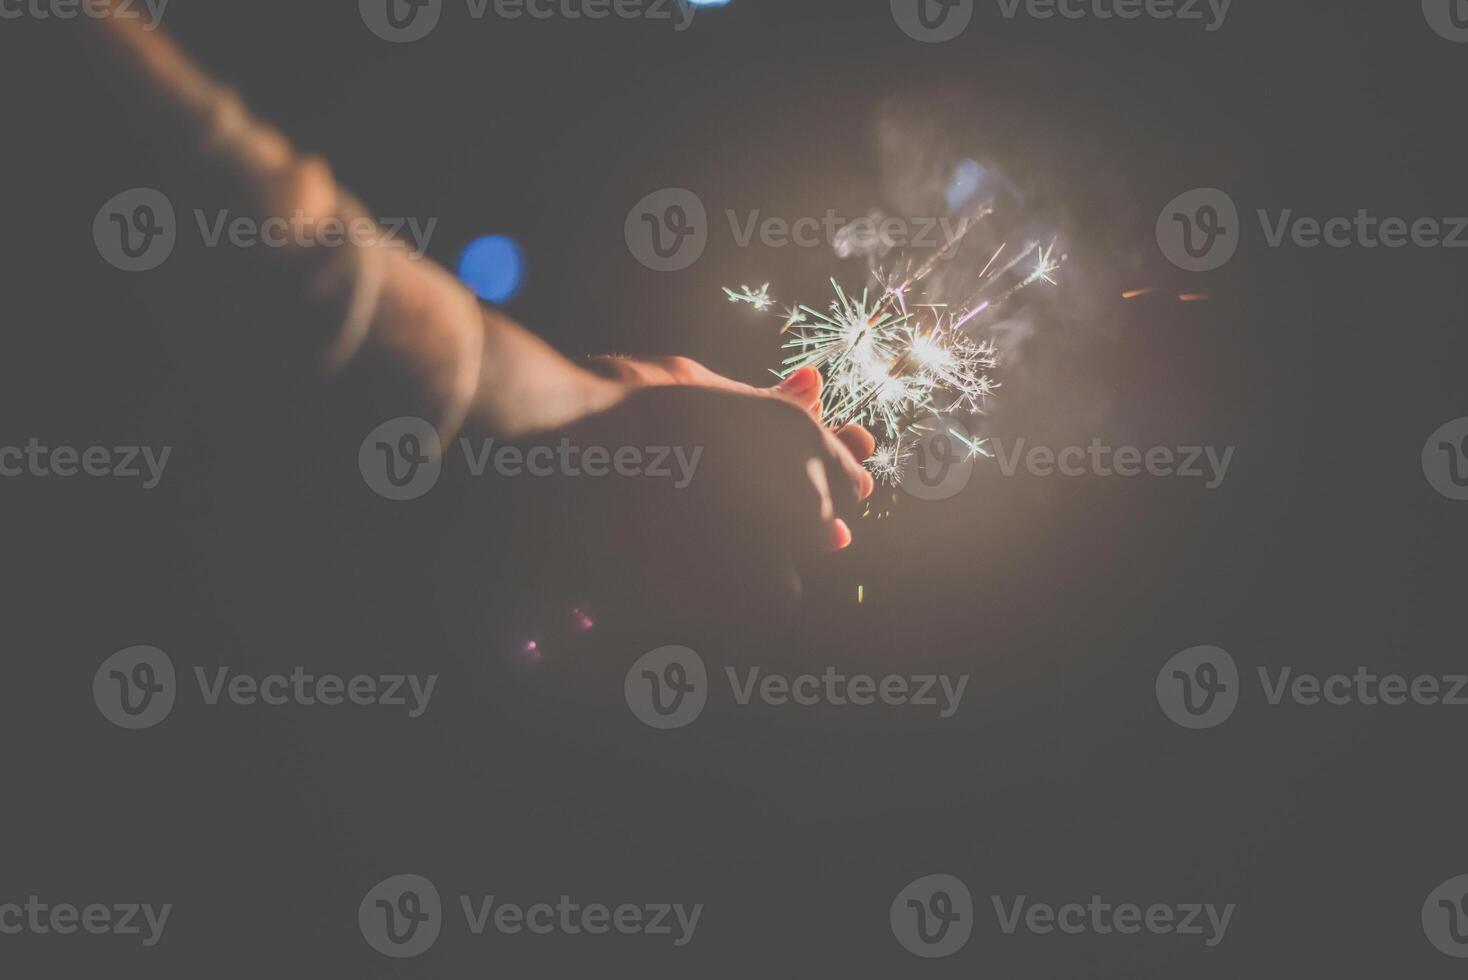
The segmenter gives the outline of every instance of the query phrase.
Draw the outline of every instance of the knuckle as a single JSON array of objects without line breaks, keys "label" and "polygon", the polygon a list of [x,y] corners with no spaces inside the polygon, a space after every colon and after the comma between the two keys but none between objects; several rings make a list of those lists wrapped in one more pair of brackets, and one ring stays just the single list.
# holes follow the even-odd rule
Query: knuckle
[{"label": "knuckle", "polygon": [[678,378],[686,378],[699,373],[702,369],[702,365],[689,357],[678,355],[656,358],[655,363]]}]

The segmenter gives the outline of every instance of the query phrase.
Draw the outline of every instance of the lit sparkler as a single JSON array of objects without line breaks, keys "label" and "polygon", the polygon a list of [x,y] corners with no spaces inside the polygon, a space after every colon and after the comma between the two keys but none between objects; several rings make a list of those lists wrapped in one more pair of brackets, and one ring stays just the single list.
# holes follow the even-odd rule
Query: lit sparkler
[{"label": "lit sparkler", "polygon": [[904,446],[899,439],[891,442],[885,442],[878,445],[867,462],[869,469],[878,481],[894,486],[898,484],[911,453],[910,447]]},{"label": "lit sparkler", "polygon": [[[790,307],[782,314],[783,349],[791,352],[774,373],[783,378],[801,368],[814,367],[822,372],[827,392],[822,421],[833,426],[857,421],[878,431],[882,440],[867,465],[878,481],[897,486],[913,450],[904,437],[923,430],[920,421],[930,415],[949,413],[979,414],[998,383],[988,375],[999,361],[993,342],[973,340],[967,326],[983,315],[996,316],[1016,294],[1036,284],[1056,284],[1055,276],[1065,256],[1055,256],[1055,243],[1032,242],[1018,251],[1001,244],[979,275],[980,282],[960,305],[931,302],[921,292],[937,265],[989,211],[985,210],[914,271],[876,276],[878,292],[849,293],[833,278],[834,297],[824,310],[803,304]],[[723,290],[732,303],[746,303],[761,313],[775,306],[767,284],[759,289]],[[982,443],[950,427],[949,431],[973,456],[989,455]]]},{"label": "lit sparkler", "polygon": [[773,301],[769,295],[769,283],[765,283],[759,290],[754,290],[746,285],[741,287],[737,292],[726,287],[724,291],[731,303],[748,303],[756,312],[765,312],[771,308]]}]

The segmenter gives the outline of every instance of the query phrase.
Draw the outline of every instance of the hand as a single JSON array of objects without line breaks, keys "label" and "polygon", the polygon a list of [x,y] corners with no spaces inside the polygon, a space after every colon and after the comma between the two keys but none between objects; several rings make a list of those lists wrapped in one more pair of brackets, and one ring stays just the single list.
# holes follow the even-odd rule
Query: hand
[{"label": "hand", "polygon": [[[591,363],[594,370],[623,384],[630,390],[645,387],[682,385],[711,388],[749,396],[781,398],[801,408],[819,425],[822,420],[822,381],[819,371],[810,367],[800,368],[778,384],[767,388],[759,388],[729,379],[712,371],[690,358],[674,356],[645,359],[610,357],[595,358]],[[875,450],[875,439],[862,425],[849,423],[833,431],[824,429],[829,457],[839,462],[858,500],[866,500],[874,490],[874,479],[862,464]],[[828,528],[827,542],[829,550],[842,550],[851,543],[851,531],[844,520],[834,517]]]},{"label": "hand", "polygon": [[634,448],[672,447],[698,463],[686,485],[647,476],[572,477],[553,481],[517,481],[516,498],[502,509],[514,524],[515,554],[530,556],[523,576],[533,587],[572,591],[565,597],[612,598],[620,608],[703,618],[724,614],[743,615],[784,603],[801,591],[799,567],[822,554],[849,545],[852,535],[844,519],[873,490],[873,480],[857,460],[871,453],[875,440],[855,424],[832,434],[818,424],[820,377],[814,370],[797,372],[780,385],[760,390],[723,378],[686,359],[646,361],[611,359],[594,363],[592,369],[616,384],[620,393],[613,405],[564,427],[519,441],[525,446],[554,446],[566,440],[577,447]]}]

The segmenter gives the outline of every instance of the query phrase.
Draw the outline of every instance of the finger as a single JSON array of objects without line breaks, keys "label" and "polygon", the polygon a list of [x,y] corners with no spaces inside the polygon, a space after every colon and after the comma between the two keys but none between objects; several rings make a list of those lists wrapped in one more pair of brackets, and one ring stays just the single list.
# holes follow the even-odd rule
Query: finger
[{"label": "finger", "polygon": [[836,435],[858,461],[864,462],[874,453],[876,446],[875,437],[862,425],[855,423],[850,423],[837,430]]},{"label": "finger", "polygon": [[[774,494],[771,505],[781,514],[790,552],[797,561],[827,553],[833,538],[830,526],[838,515],[853,512],[857,498],[869,477],[833,433],[813,422],[809,416],[786,398],[768,397],[770,424],[758,435],[763,456],[773,464],[756,483],[762,495]],[[781,473],[795,477],[795,485],[784,484]]]},{"label": "finger", "polygon": [[824,430],[823,437],[828,453],[828,464],[832,469],[832,481],[838,481],[839,490],[832,491],[833,499],[839,499],[838,509],[845,510],[859,501],[867,499],[875,489],[875,481],[871,474],[858,460],[846,443],[835,434]]},{"label": "finger", "polygon": [[792,402],[810,414],[818,422],[820,421],[821,407],[822,380],[819,371],[813,367],[802,367],[785,378],[777,385],[767,391]]},{"label": "finger", "polygon": [[829,522],[835,518],[835,510],[825,465],[821,460],[813,458],[807,461],[807,474],[818,496],[820,509],[819,513],[820,519],[824,522]]},{"label": "finger", "polygon": [[821,405],[822,381],[819,371],[813,367],[800,368],[771,388],[758,388],[729,378],[714,372],[695,360],[679,356],[656,357],[645,361],[632,361],[621,368],[624,374],[630,373],[635,381],[644,385],[665,384],[694,385],[742,394],[779,397],[796,405],[818,422],[821,420]]},{"label": "finger", "polygon": [[827,525],[827,551],[833,552],[842,550],[850,546],[853,537],[849,526],[844,520],[837,518]]},{"label": "finger", "polygon": [[828,551],[830,538],[829,525],[835,520],[836,505],[832,498],[828,475],[829,465],[823,458],[812,456],[806,460],[802,476],[781,497],[774,505],[780,515],[781,530],[778,551],[797,563],[820,555]]},{"label": "finger", "polygon": [[666,383],[673,384],[699,386],[739,392],[746,391],[749,387],[714,372],[695,360],[681,356],[665,356],[650,359],[650,363],[666,375]]},{"label": "finger", "polygon": [[820,374],[815,368],[802,369],[771,388],[760,388],[724,376],[687,357],[669,356],[655,358],[643,363],[650,369],[655,379],[643,383],[686,385],[708,388],[739,394],[761,397],[779,397],[794,404],[809,413],[814,411],[819,422]]}]

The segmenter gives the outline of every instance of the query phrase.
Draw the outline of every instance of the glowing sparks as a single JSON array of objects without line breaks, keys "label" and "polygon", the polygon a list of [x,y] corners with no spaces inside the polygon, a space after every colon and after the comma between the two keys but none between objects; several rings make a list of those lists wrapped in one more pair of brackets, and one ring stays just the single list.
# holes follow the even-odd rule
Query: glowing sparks
[{"label": "glowing sparks", "polygon": [[1001,244],[991,257],[980,274],[981,279],[987,276],[990,270],[999,257],[1006,248],[1008,243]]},{"label": "glowing sparks", "polygon": [[900,481],[905,467],[911,455],[911,450],[898,441],[879,444],[867,462],[867,466],[878,481],[895,487]]},{"label": "glowing sparks", "polygon": [[1042,280],[1052,285],[1056,284],[1053,274],[1059,269],[1060,263],[1052,258],[1055,245],[1053,241],[1048,248],[1044,247],[1038,248],[1038,256],[1035,268],[1022,285],[1029,285]]},{"label": "glowing sparks", "polygon": [[[1018,292],[1041,283],[1055,285],[1065,254],[1057,255],[1056,243],[1032,242],[1017,251],[1000,244],[980,273],[978,284],[961,304],[948,305],[920,289],[939,264],[990,211],[983,210],[913,272],[910,262],[903,271],[873,272],[878,292],[849,293],[833,278],[834,297],[824,309],[803,305],[790,306],[783,314],[784,358],[776,375],[783,378],[804,367],[819,369],[826,385],[822,422],[834,426],[857,421],[875,430],[881,441],[867,465],[878,481],[897,487],[912,451],[903,436],[923,428],[919,423],[926,416],[945,413],[981,414],[987,397],[999,386],[987,373],[998,365],[994,343],[974,340],[965,330],[982,316],[990,325]],[[775,306],[767,284],[759,288],[723,289],[730,302],[747,304],[760,313]],[[954,427],[948,430],[974,457],[990,455],[983,444]]]},{"label": "glowing sparks", "polygon": [[914,419],[932,412],[961,410],[975,413],[997,385],[986,373],[998,363],[993,344],[974,342],[945,308],[928,304],[904,311],[906,304],[899,294],[888,293],[874,303],[868,292],[850,296],[833,280],[835,298],[825,311],[802,307],[808,321],[791,325],[794,335],[783,347],[794,352],[783,361],[781,376],[807,366],[822,370],[829,394],[824,415],[831,425],[859,420],[895,440]]},{"label": "glowing sparks", "polygon": [[786,333],[793,327],[807,322],[807,316],[805,312],[797,306],[787,307],[785,315],[785,321],[781,331],[782,334]]},{"label": "glowing sparks", "polygon": [[[1158,289],[1149,286],[1128,290],[1122,293],[1122,298],[1126,301],[1156,293]],[[1179,302],[1186,303],[1205,302],[1212,298],[1208,293],[1180,293],[1175,295]]]},{"label": "glowing sparks", "polygon": [[961,432],[955,427],[950,426],[947,432],[969,450],[969,458],[974,459],[980,457],[991,457],[992,455],[985,446],[986,440],[975,440],[970,436]]},{"label": "glowing sparks", "polygon": [[756,312],[765,312],[769,310],[774,302],[769,294],[769,283],[766,283],[756,291],[746,285],[741,287],[737,292],[724,286],[724,291],[731,303],[748,303]]}]

